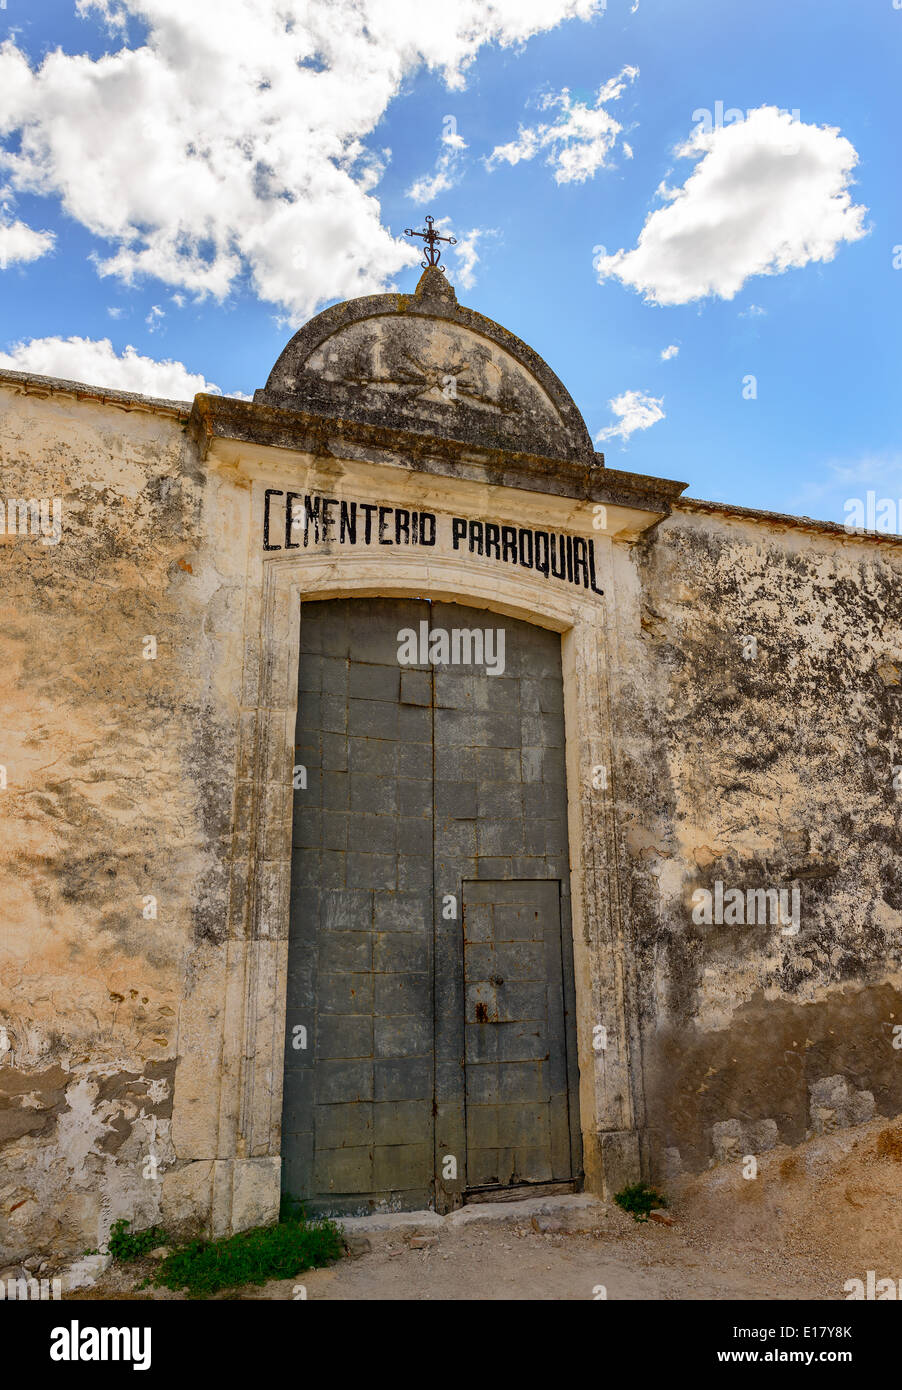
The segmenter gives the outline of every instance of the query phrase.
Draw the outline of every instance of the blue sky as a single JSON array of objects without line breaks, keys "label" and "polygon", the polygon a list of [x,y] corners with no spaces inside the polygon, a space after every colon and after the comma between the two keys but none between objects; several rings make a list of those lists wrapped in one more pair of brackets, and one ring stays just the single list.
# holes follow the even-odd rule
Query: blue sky
[{"label": "blue sky", "polygon": [[[210,384],[246,395],[262,384],[291,331],[314,311],[351,294],[414,288],[420,266],[397,240],[431,211],[461,242],[445,259],[460,300],[502,323],[541,353],[571,391],[610,467],[686,480],[694,496],[842,521],[846,498],[902,495],[899,374],[902,291],[902,195],[898,151],[902,11],[889,0],[686,0],[545,0],[451,1],[433,11],[410,1],[193,0],[182,15],[171,0],[40,1],[8,0],[0,14],[0,293],[0,364],[183,398]],[[717,108],[743,114],[715,124]]]}]

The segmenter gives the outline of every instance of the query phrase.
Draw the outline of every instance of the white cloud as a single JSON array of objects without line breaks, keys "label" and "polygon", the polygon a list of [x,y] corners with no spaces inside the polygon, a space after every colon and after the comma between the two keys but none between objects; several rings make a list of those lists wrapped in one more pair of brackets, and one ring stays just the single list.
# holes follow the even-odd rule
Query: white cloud
[{"label": "white cloud", "polygon": [[623,393],[609,402],[610,409],[618,419],[618,423],[601,430],[596,436],[596,442],[601,442],[618,437],[626,443],[635,431],[647,429],[665,417],[663,406],[663,398],[655,398],[637,389]]},{"label": "white cloud", "polygon": [[902,452],[866,454],[854,460],[827,461],[826,466],[829,476],[821,485],[809,484],[809,488],[820,493],[826,492],[838,484],[897,488],[902,492]]},{"label": "white cloud", "polygon": [[441,193],[453,187],[456,179],[448,161],[445,156],[441,156],[437,162],[436,169],[433,175],[423,176],[413,182],[405,192],[405,196],[414,202],[428,204]]},{"label": "white cloud", "polygon": [[437,160],[434,173],[430,176],[424,176],[412,183],[406,191],[405,196],[418,203],[428,203],[439,194],[453,187],[460,177],[462,170],[462,155],[468,146],[454,128],[447,128],[441,138],[442,150]]},{"label": "white cloud", "polygon": [[867,508],[867,491],[874,491],[874,509],[882,498],[889,497],[902,512],[902,453],[887,452],[864,455],[856,459],[826,460],[819,477],[805,482],[795,497],[787,502],[793,511],[815,516],[818,512],[832,514],[834,520],[845,522],[849,515],[844,505],[852,499],[857,499]]},{"label": "white cloud", "polygon": [[153,333],[160,326],[160,322],[165,316],[165,312],[160,305],[152,305],[150,310],[145,319],[145,324],[148,326],[149,332]]},{"label": "white cloud", "polygon": [[95,386],[176,400],[191,400],[197,392],[221,394],[219,387],[207,381],[201,374],[190,372],[181,362],[170,360],[160,361],[138,354],[132,346],[127,346],[121,356],[117,355],[109,339],[94,340],[77,337],[47,337],[14,344],[9,352],[0,352],[0,368],[72,380]]},{"label": "white cloud", "polygon": [[75,10],[81,18],[87,18],[91,9],[96,9],[100,14],[109,29],[114,30],[124,30],[126,26],[126,15],[117,0],[76,0]]},{"label": "white cloud", "polygon": [[662,361],[667,361],[676,357],[679,353],[679,346],[677,345],[671,344],[662,351],[660,355]]},{"label": "white cloud", "polygon": [[455,284],[465,290],[472,289],[476,282],[475,268],[480,259],[476,246],[483,239],[498,236],[497,228],[474,228],[461,237],[453,251],[457,262],[450,276]]},{"label": "white cloud", "polygon": [[47,231],[36,231],[20,220],[13,223],[0,223],[0,271],[15,262],[25,263],[35,261],[52,250],[55,240],[54,233]]},{"label": "white cloud", "polygon": [[695,132],[677,154],[700,158],[682,188],[659,187],[658,193],[668,204],[650,214],[634,249],[600,257],[594,262],[600,282],[612,275],[643,293],[647,301],[663,305],[683,304],[711,295],[731,300],[751,276],[778,273],[816,261],[831,261],[841,241],[855,241],[867,233],[862,223],[867,208],[853,205],[849,185],[858,157],[853,145],[834,129],[801,123],[773,106],[752,110],[744,121]]},{"label": "white cloud", "polygon": [[739,317],[752,318],[767,315],[767,310],[762,307],[752,303],[747,310],[740,312]]},{"label": "white cloud", "polygon": [[52,50],[35,70],[13,38],[0,45],[0,136],[21,135],[20,146],[0,153],[0,168],[14,189],[58,197],[66,213],[110,246],[97,260],[98,271],[127,281],[146,274],[176,289],[222,297],[245,279],[260,298],[285,307],[296,322],[327,300],[381,290],[402,267],[415,264],[419,253],[385,229],[373,191],[383,159],[364,144],[410,76],[423,67],[441,73],[450,88],[462,88],[467,68],[485,43],[517,44],[570,18],[589,19],[603,9],[602,0],[451,0],[439,7],[412,0],[190,0],[78,0],[81,14],[105,19],[124,46],[126,17],[133,16],[147,29],[138,48],[122,47],[97,59]]},{"label": "white cloud", "polygon": [[[617,76],[611,79],[599,89],[594,106],[573,100],[567,87],[557,95],[547,94],[540,103],[543,109],[559,108],[561,114],[554,123],[519,128],[517,139],[507,144],[496,146],[484,162],[486,169],[493,170],[500,161],[513,165],[547,151],[546,163],[554,169],[557,183],[584,182],[605,165],[623,127],[605,108],[605,104],[620,97],[627,84],[638,76],[638,68],[626,65]],[[626,156],[632,158],[632,150],[624,145]]]}]

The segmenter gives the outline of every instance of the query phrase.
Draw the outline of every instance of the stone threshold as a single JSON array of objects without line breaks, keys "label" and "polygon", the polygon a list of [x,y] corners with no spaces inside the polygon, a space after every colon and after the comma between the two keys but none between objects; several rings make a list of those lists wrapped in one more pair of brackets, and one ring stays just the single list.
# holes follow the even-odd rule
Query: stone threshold
[{"label": "stone threshold", "polygon": [[529,1198],[518,1201],[480,1202],[465,1205],[445,1215],[429,1210],[401,1212],[377,1212],[369,1216],[336,1218],[336,1223],[349,1235],[414,1228],[439,1231],[467,1226],[480,1222],[526,1220],[539,1215],[562,1217],[569,1213],[584,1215],[594,1214],[600,1221],[608,1205],[591,1194],[580,1193],[564,1195]]}]

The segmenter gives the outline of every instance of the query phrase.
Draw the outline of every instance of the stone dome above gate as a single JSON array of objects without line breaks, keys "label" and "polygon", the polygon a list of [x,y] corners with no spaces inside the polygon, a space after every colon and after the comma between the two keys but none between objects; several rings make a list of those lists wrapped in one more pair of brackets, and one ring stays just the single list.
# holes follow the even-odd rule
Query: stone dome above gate
[{"label": "stone dome above gate", "polygon": [[334,306],[317,315],[295,334],[274,365],[265,387],[254,392],[255,403],[411,431],[477,445],[593,464],[598,463],[588,430],[574,402],[558,377],[531,348],[492,320],[458,304],[455,292],[436,265],[426,268],[413,295],[388,294],[356,298]]}]

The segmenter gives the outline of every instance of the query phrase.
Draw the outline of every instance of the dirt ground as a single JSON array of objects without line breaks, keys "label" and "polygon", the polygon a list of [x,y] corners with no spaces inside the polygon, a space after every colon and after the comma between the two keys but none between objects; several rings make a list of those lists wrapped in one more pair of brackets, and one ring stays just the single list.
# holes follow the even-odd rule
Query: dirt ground
[{"label": "dirt ground", "polygon": [[[569,1199],[531,1204],[529,1211],[511,1203],[509,1214],[470,1219],[476,1207],[462,1223],[353,1232],[354,1255],[331,1267],[218,1296],[223,1298],[282,1300],[566,1300],[606,1298],[615,1300],[846,1299],[844,1283],[874,1270],[877,1278],[902,1279],[902,1123],[882,1120],[760,1155],[758,1177],[744,1179],[740,1160],[674,1185],[670,1209],[675,1225],[638,1224],[612,1204],[576,1205]],[[153,1263],[114,1267],[92,1288],[69,1295],[74,1298],[180,1298],[167,1290],[132,1292]]]}]

